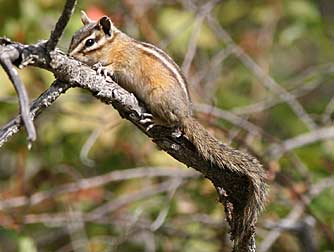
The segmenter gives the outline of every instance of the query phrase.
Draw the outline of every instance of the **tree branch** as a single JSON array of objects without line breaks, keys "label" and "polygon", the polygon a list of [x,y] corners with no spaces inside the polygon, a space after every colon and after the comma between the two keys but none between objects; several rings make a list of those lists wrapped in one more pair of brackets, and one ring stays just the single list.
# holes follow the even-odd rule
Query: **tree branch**
[{"label": "tree branch", "polygon": [[198,177],[198,173],[191,171],[182,171],[178,169],[174,169],[170,167],[144,167],[142,168],[135,168],[124,170],[118,170],[107,173],[106,174],[89,178],[80,179],[79,181],[65,184],[54,188],[52,190],[39,192],[33,194],[28,197],[24,196],[20,196],[3,200],[0,203],[0,210],[22,207],[27,205],[32,206],[36,205],[44,201],[58,196],[67,193],[71,193],[79,191],[102,186],[108,183],[118,181],[131,179],[145,177],[145,178],[158,177],[181,178],[191,178]]},{"label": "tree branch", "polygon": [[[36,116],[42,112],[46,108],[52,104],[56,99],[70,87],[69,85],[63,82],[56,80],[47,90],[40,95],[40,97],[33,102],[30,108],[30,116],[31,120],[34,120]],[[1,128],[0,129],[0,148],[5,143],[14,135],[18,133],[22,125],[21,118],[20,114],[13,119]],[[1,49],[0,54],[1,56]]]},{"label": "tree branch", "polygon": [[268,153],[275,158],[278,158],[283,154],[290,151],[303,146],[322,140],[329,139],[333,139],[334,137],[334,127],[329,126],[331,127],[325,127],[313,130],[313,131],[302,134],[286,140],[279,144],[272,144],[268,149]]},{"label": "tree branch", "polygon": [[233,52],[248,69],[260,80],[262,84],[277,96],[288,104],[294,112],[307,127],[311,130],[316,129],[317,125],[314,121],[299,102],[292,94],[287,91],[280,85],[259,66],[249,55],[245,53],[243,49],[237,45],[229,34],[219,25],[217,20],[210,16],[208,18],[208,24],[212,29],[221,39],[227,46],[234,46]]},{"label": "tree branch", "polygon": [[47,51],[51,51],[55,49],[62,35],[64,30],[72,15],[77,1],[75,0],[67,0],[66,2],[62,13],[56,24],[55,28],[51,33],[49,40],[47,42]]},{"label": "tree branch", "polygon": [[36,140],[36,131],[33,123],[30,117],[29,112],[29,100],[27,92],[24,85],[19,76],[17,71],[14,67],[13,62],[19,59],[20,55],[18,51],[13,49],[9,46],[7,47],[1,46],[0,51],[3,51],[0,55],[0,62],[10,79],[15,89],[19,99],[20,115],[21,115],[18,120],[22,120],[26,129],[28,136],[28,146],[30,149],[31,142]]}]

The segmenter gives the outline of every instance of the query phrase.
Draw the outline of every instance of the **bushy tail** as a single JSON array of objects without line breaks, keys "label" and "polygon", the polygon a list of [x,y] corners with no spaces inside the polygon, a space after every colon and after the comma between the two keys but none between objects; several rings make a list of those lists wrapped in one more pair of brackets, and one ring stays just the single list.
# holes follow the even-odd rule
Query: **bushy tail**
[{"label": "bushy tail", "polygon": [[[188,139],[193,143],[200,155],[202,155],[204,159],[208,161],[229,173],[232,172],[237,174],[241,177],[245,176],[248,180],[248,188],[244,189],[240,185],[236,185],[232,188],[223,188],[227,193],[228,200],[233,199],[233,193],[236,187],[241,190],[246,192],[247,195],[245,204],[242,209],[237,210],[235,204],[233,204],[234,212],[231,222],[232,239],[234,239],[234,251],[240,251],[237,247],[244,247],[244,242],[248,242],[254,234],[254,228],[257,218],[257,216],[264,206],[266,195],[265,173],[261,165],[258,160],[248,154],[241,152],[221,143],[216,139],[197,121],[191,117],[187,117],[183,122],[183,130]],[[240,198],[237,204],[240,205]]]}]

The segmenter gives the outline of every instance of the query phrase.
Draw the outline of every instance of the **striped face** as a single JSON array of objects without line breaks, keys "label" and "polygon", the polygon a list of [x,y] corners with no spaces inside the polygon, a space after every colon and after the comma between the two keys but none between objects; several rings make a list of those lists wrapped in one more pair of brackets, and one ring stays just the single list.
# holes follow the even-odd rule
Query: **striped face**
[{"label": "striped face", "polygon": [[116,35],[119,32],[108,17],[103,17],[97,22],[92,21],[88,23],[75,33],[72,39],[68,52],[69,55],[87,64],[92,65],[99,62],[99,53],[95,53],[96,57],[94,57],[94,53],[99,51],[104,45],[112,40]]}]

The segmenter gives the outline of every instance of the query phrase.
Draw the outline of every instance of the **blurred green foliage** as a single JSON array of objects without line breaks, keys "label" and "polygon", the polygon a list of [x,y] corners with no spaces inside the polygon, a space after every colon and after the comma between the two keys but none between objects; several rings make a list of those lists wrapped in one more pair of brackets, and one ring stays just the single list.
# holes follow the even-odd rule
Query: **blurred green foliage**
[{"label": "blurred green foliage", "polygon": [[[149,198],[136,201],[106,217],[107,221],[87,221],[79,233],[69,219],[61,225],[48,225],[47,221],[37,221],[29,224],[25,218],[28,214],[46,214],[69,213],[73,210],[89,211],[125,195],[139,191],[147,186],[159,184],[163,179],[141,178],[110,183],[103,187],[67,195],[58,196],[36,205],[0,211],[0,251],[97,251],[225,251],[227,232],[223,208],[217,203],[215,191],[209,182],[202,178],[187,180],[172,197],[167,193],[161,193]],[[63,184],[113,171],[137,167],[168,166],[184,169],[182,165],[160,150],[130,123],[122,120],[114,109],[99,102],[88,93],[81,90],[70,90],[48,109],[35,121],[38,137],[31,151],[27,151],[24,129],[0,150],[0,200],[23,195],[28,196],[36,192],[50,190]],[[274,143],[311,131],[296,113],[263,85],[263,80],[259,78],[235,55],[229,55],[215,67],[209,67],[213,58],[228,46],[205,21],[199,33],[196,52],[188,78],[193,102],[213,104],[219,108],[231,111],[240,111],[250,105],[265,101],[280,101],[257,112],[238,114],[263,129],[267,136],[248,137],[247,132],[221,118],[212,118],[198,113],[199,118],[208,127],[212,124],[217,126],[216,135],[225,142],[232,141],[233,146],[255,152],[264,164],[269,173],[274,175],[270,182],[270,199],[265,213],[259,218],[259,244],[268,230],[265,223],[286,217],[299,200],[299,196],[307,193],[311,186],[323,179],[333,177],[334,166],[333,159],[334,141],[328,140],[301,147],[277,160],[268,160],[267,149]],[[270,76],[288,91],[298,95],[298,101],[319,127],[332,126],[334,117],[330,102],[334,95],[333,32],[334,2],[330,0],[315,1],[309,0],[273,0],[269,1],[251,0],[226,0],[218,4],[211,14],[242,49]],[[138,39],[161,45],[181,66],[189,47],[189,42],[195,27],[197,13],[191,9],[208,1],[194,1],[192,8],[184,1],[116,1],[93,0],[79,2],[59,47],[66,52],[72,34],[81,26],[79,10],[83,9],[92,15],[108,14],[120,28]],[[64,1],[50,0],[0,0],[0,35],[22,43],[33,43],[47,38],[61,12]],[[328,251],[334,247],[334,236],[322,235],[325,230],[334,233],[334,189],[330,188],[317,195],[306,211],[317,220],[314,230],[320,251]],[[19,112],[16,95],[4,71],[0,70],[0,124],[4,124]],[[18,71],[32,100],[51,84],[54,78],[48,71],[33,68]],[[142,222],[153,223],[167,204],[168,208],[166,219],[160,228],[154,232],[135,226]],[[296,245],[279,238],[271,251],[296,251]],[[110,222],[127,217],[133,218],[132,227]],[[90,148],[88,139],[96,137],[93,144]],[[325,111],[330,111],[329,120],[325,120]],[[207,69],[201,81],[197,84],[203,70]],[[286,231],[285,236],[294,236]],[[154,243],[155,249],[148,247]]]}]

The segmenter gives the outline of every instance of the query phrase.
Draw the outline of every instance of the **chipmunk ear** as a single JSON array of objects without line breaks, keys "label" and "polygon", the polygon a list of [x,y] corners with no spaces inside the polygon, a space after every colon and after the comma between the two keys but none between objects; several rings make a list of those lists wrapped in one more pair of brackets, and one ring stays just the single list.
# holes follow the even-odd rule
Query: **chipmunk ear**
[{"label": "chipmunk ear", "polygon": [[101,27],[105,34],[109,35],[110,37],[112,33],[112,22],[109,17],[105,16],[101,18],[98,22],[99,26]]},{"label": "chipmunk ear", "polygon": [[81,11],[81,20],[84,25],[86,25],[93,22],[87,15],[84,11]]}]

